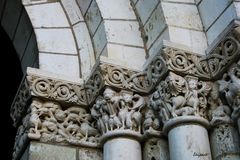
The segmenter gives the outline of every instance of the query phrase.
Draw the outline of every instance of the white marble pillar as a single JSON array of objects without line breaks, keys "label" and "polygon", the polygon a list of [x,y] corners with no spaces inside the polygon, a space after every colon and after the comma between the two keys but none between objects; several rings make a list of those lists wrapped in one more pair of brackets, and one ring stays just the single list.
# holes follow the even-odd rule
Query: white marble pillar
[{"label": "white marble pillar", "polygon": [[210,139],[212,155],[213,159],[224,159],[239,160],[240,158],[240,142],[239,135],[237,129],[233,126],[229,124],[220,124],[222,125],[215,126],[212,129],[210,133]]},{"label": "white marble pillar", "polygon": [[142,160],[141,143],[136,140],[131,138],[125,137],[117,137],[119,138],[115,138],[107,140],[104,144],[104,154],[103,159],[106,160]]},{"label": "white marble pillar", "polygon": [[211,154],[208,133],[206,126],[208,124],[207,120],[204,119],[199,117],[189,116],[180,117],[170,120],[165,124],[164,129],[168,134],[169,147],[170,157],[171,160],[203,160],[211,160]]}]

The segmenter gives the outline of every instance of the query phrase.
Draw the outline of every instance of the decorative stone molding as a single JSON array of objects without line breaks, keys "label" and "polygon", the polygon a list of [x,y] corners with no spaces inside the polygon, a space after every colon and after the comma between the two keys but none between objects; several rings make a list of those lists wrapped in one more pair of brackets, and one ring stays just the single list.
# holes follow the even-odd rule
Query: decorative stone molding
[{"label": "decorative stone molding", "polygon": [[227,35],[222,39],[215,49],[210,52],[206,59],[207,59],[209,68],[211,73],[211,79],[216,80],[216,79],[220,79],[224,71],[225,72],[227,70],[232,63],[238,61],[240,57],[240,26],[236,24],[234,24]]},{"label": "decorative stone molding", "polygon": [[229,66],[240,58],[240,28],[238,25],[234,25],[229,32],[219,43],[207,56],[203,56],[192,53],[188,51],[183,50],[172,47],[165,46],[163,50],[164,59],[165,59],[168,69],[169,70],[175,73],[183,76],[188,75],[196,76],[200,79],[205,80],[214,80],[219,79],[222,74],[226,71]]},{"label": "decorative stone molding", "polygon": [[167,71],[166,65],[164,60],[163,59],[160,55],[157,55],[153,60],[146,68],[144,71],[135,71],[110,64],[105,63],[101,62],[87,82],[86,87],[88,98],[90,105],[94,101],[104,86],[109,86],[120,89],[125,89],[133,92],[142,93],[148,93],[153,90],[153,89],[157,83],[161,80],[163,76]]},{"label": "decorative stone molding", "polygon": [[30,87],[31,93],[34,96],[40,97],[65,103],[74,104],[78,105],[85,106],[87,105],[87,101],[85,92],[83,84],[76,84],[56,79],[50,77],[46,77],[30,74],[28,74],[27,79]]},{"label": "decorative stone molding", "polygon": [[26,79],[24,78],[22,82],[15,98],[10,110],[10,115],[13,121],[13,125],[16,127],[18,126],[22,119],[22,118],[26,112],[26,106],[28,106],[29,101],[31,97],[30,90],[29,91],[29,86]]},{"label": "decorative stone molding", "polygon": [[97,121],[97,128],[101,131],[102,135],[102,142],[107,138],[105,137],[122,136],[132,136],[136,137],[141,138],[143,116],[142,111],[146,105],[145,98],[137,94],[135,94],[123,90],[119,92],[116,91],[111,88],[107,87],[103,92],[103,96],[99,96],[96,101],[96,102],[91,109],[91,114],[93,118]]},{"label": "decorative stone molding", "polygon": [[80,145],[90,147],[98,147],[98,140],[99,132],[95,127],[90,114],[87,113],[86,109],[76,106],[65,107],[56,102],[50,101],[43,101],[39,99],[34,98],[30,107],[29,119],[29,125],[28,138],[42,141],[43,142],[49,142],[65,144],[69,144]]},{"label": "decorative stone molding", "polygon": [[190,75],[198,77],[201,79],[210,79],[210,72],[208,67],[208,63],[206,57],[202,56],[189,52],[183,50],[177,49],[170,47],[165,47],[163,51],[167,65],[168,69],[173,72],[180,75]]}]

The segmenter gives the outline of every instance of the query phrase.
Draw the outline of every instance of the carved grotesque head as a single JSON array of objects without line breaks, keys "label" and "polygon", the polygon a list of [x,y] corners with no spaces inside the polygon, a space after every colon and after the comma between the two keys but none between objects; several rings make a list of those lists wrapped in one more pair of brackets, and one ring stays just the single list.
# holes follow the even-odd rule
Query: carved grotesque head
[{"label": "carved grotesque head", "polygon": [[108,100],[112,98],[116,93],[115,91],[108,87],[107,87],[103,93],[103,97]]}]

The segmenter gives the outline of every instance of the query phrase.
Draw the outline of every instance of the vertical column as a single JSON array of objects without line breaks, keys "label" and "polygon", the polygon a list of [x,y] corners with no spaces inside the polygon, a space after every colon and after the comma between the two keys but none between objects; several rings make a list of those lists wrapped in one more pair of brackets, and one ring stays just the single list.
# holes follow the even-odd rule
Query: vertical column
[{"label": "vertical column", "polygon": [[92,117],[96,119],[98,127],[102,134],[100,140],[103,146],[104,150],[104,154],[103,159],[106,160],[142,160],[142,155],[140,141],[143,137],[141,133],[142,111],[143,107],[145,107],[145,102],[144,98],[139,95],[130,93],[125,91],[117,92],[110,88],[106,88],[104,92],[103,91],[103,96],[99,96],[96,101],[91,110]]},{"label": "vertical column", "polygon": [[152,106],[152,108],[159,111],[159,115],[163,123],[163,132],[168,135],[170,158],[172,160],[178,160],[182,159],[193,160],[201,160],[199,159],[211,160],[211,154],[207,128],[208,128],[209,124],[208,120],[206,119],[207,113],[206,114],[207,102],[207,96],[210,89],[208,83],[203,81],[199,81],[198,78],[191,76],[187,76],[183,77],[170,72],[166,79],[160,83],[157,91],[153,95],[157,93],[159,98],[155,98],[155,102],[158,102],[158,107]]},{"label": "vertical column", "polygon": [[208,133],[206,127],[208,123],[207,120],[201,118],[195,117],[189,117],[191,116],[187,117],[176,118],[172,120],[165,124],[165,130],[168,134],[169,143],[170,157],[171,160],[177,160],[181,159],[196,160],[202,159],[211,160],[211,153],[209,141],[208,137]]},{"label": "vertical column", "polygon": [[104,154],[103,159],[106,160],[141,160],[142,158],[141,146],[139,142],[136,140],[130,138],[122,137],[118,137],[106,141],[104,144]]}]

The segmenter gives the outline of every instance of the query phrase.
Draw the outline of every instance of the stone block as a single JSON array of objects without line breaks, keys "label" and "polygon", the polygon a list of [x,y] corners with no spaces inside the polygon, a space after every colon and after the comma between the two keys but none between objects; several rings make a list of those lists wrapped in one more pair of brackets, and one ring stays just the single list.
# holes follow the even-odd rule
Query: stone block
[{"label": "stone block", "polygon": [[39,143],[35,142],[31,142],[29,150],[29,160],[65,160],[76,160],[76,150],[77,149],[64,146],[51,145],[47,144]]},{"label": "stone block", "polygon": [[150,18],[146,24],[145,23],[144,30],[146,34],[146,37],[143,38],[147,41],[147,46],[148,50],[149,48],[156,39],[166,27],[165,18],[160,5],[159,5],[152,14]]},{"label": "stone block", "polygon": [[221,32],[229,25],[231,21],[237,17],[235,8],[234,4],[231,4],[224,12],[209,29],[206,34],[207,36],[209,46],[216,38],[217,40],[218,34],[219,36]]},{"label": "stone block", "polygon": [[51,54],[39,53],[39,65],[42,70],[66,76],[67,77],[79,77],[79,65],[78,56],[63,55],[57,54]]},{"label": "stone block", "polygon": [[138,70],[141,69],[145,61],[145,55],[146,57],[145,50],[142,48],[128,47],[128,46],[113,44],[109,44],[108,42],[107,46],[108,54],[108,58],[114,60],[116,64],[118,64],[129,68]]},{"label": "stone block", "polygon": [[35,31],[38,43],[39,51],[46,52],[62,53],[69,54],[77,54],[77,52],[74,38],[71,29],[66,28],[64,29],[35,29]]},{"label": "stone block", "polygon": [[27,14],[25,10],[22,13],[18,26],[13,40],[13,44],[16,51],[18,55],[19,59],[21,59],[24,53],[24,52],[29,40],[32,33],[33,32],[32,25]]},{"label": "stone block", "polygon": [[27,67],[33,66],[34,64],[35,59],[38,58],[38,50],[37,46],[36,39],[35,35],[32,33],[31,37],[28,44],[26,48],[26,50],[21,61],[22,66],[22,70],[25,71]]},{"label": "stone block", "polygon": [[78,4],[83,15],[85,15],[87,10],[88,10],[89,6],[93,0],[76,0]]},{"label": "stone block", "polygon": [[149,1],[143,0],[139,0],[136,5],[136,8],[139,16],[143,24],[147,23],[146,22],[149,18],[156,6],[159,1],[157,0],[147,0]]},{"label": "stone block", "polygon": [[95,0],[91,3],[91,4],[85,16],[85,20],[88,26],[89,30],[91,36],[93,36],[102,20],[102,18],[101,13]]},{"label": "stone block", "polygon": [[30,17],[32,23],[35,28],[38,27],[38,28],[47,27],[69,27],[69,24],[65,14],[60,4],[61,3],[50,3],[46,4],[36,5],[30,6],[26,6],[26,9]]},{"label": "stone block", "polygon": [[100,55],[103,49],[107,43],[106,34],[104,25],[103,20],[99,27],[96,33],[93,38],[94,47],[96,56],[97,58]]},{"label": "stone block", "polygon": [[101,150],[88,148],[81,148],[78,150],[79,154],[78,152],[79,158],[79,160],[100,160],[104,159],[101,157],[103,157],[102,152]]},{"label": "stone block", "polygon": [[203,1],[201,0],[195,0],[195,3],[198,5]]},{"label": "stone block", "polygon": [[195,1],[193,0],[160,0],[164,2],[169,2],[182,3],[186,3],[191,4],[189,3],[195,4]]},{"label": "stone block", "polygon": [[173,27],[169,26],[169,35],[170,39],[168,39],[172,42],[181,44],[187,46],[195,53],[201,54],[204,55],[207,48],[207,40],[204,32],[187,29],[180,28],[176,27]]},{"label": "stone block", "polygon": [[79,23],[73,26],[73,30],[77,41],[78,46],[79,47],[77,48],[81,50],[81,52],[83,52],[82,50],[85,50],[90,53],[94,52],[93,51],[92,45],[91,38],[90,36],[85,22],[80,22],[82,23]]},{"label": "stone block", "polygon": [[167,24],[171,26],[175,26],[185,28],[197,30],[203,30],[202,23],[196,5],[189,4],[175,3],[162,2],[162,8],[164,13],[165,19]]},{"label": "stone block", "polygon": [[73,28],[78,45],[79,53],[81,61],[81,69],[82,75],[83,77],[87,76],[90,72],[95,62],[95,58],[93,48],[91,39],[86,25],[84,21],[73,26]]},{"label": "stone block", "polygon": [[229,4],[230,4],[232,0],[203,0],[198,6],[200,14],[203,24],[205,30],[209,30],[208,29],[215,20],[221,15],[225,8],[227,8]]},{"label": "stone block", "polygon": [[104,22],[106,33],[107,41],[110,42],[123,44],[130,45],[138,46],[143,47],[143,41],[139,30],[139,26],[138,22],[128,21],[116,21],[106,20]]},{"label": "stone block", "polygon": [[47,3],[51,3],[58,2],[58,0],[22,0],[23,5],[31,5],[36,4]]},{"label": "stone block", "polygon": [[71,24],[74,24],[80,21],[84,21],[82,14],[75,0],[62,0],[62,3],[65,9],[70,20]]},{"label": "stone block", "polygon": [[21,15],[22,5],[21,6],[21,1],[11,0],[7,0],[6,4],[5,9],[2,16],[1,24],[4,29],[10,38],[11,40],[13,37],[18,24],[18,21]]},{"label": "stone block", "polygon": [[163,42],[164,40],[168,40],[170,39],[169,36],[169,31],[167,27],[158,37],[148,50],[148,52],[149,56],[153,56],[160,52],[162,47],[163,47]]},{"label": "stone block", "polygon": [[128,0],[96,0],[98,4],[98,6],[101,12],[103,19],[136,19],[136,17],[132,8],[130,5],[130,1]]}]

